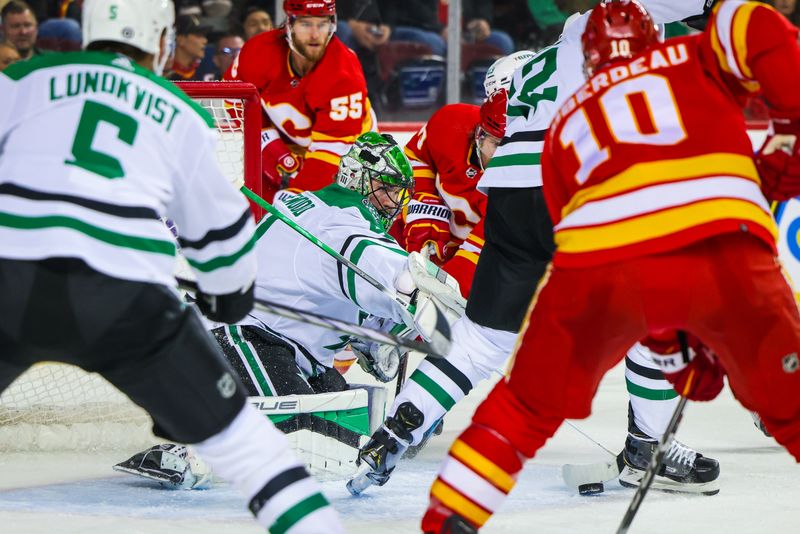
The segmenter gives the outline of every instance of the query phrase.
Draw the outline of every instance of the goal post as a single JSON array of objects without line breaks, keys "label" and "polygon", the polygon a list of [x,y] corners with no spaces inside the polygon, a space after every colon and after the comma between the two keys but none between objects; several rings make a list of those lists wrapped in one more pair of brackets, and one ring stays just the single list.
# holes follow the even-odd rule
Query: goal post
[{"label": "goal post", "polygon": [[[213,81],[209,82],[191,81],[181,81],[174,84],[210,113],[214,119],[219,136],[216,154],[225,176],[238,186],[244,185],[257,194],[263,197],[261,172],[261,137],[262,111],[260,97],[257,89],[253,84],[235,81]],[[264,209],[251,202],[251,208],[257,221],[264,215]]]}]

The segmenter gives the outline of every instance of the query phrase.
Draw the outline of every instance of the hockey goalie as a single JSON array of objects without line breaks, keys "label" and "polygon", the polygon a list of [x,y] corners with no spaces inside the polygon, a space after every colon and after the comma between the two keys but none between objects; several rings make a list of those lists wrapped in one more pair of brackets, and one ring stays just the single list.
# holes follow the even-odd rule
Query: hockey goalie
[{"label": "hockey goalie", "polygon": [[[345,321],[356,322],[394,333],[430,336],[437,323],[424,316],[430,302],[452,320],[462,315],[465,303],[455,280],[417,253],[407,254],[386,231],[407,202],[414,185],[410,162],[390,136],[371,132],[361,135],[340,163],[336,183],[317,191],[279,197],[275,207],[295,225],[302,227],[401,298],[391,298],[310,241],[275,214],[267,215],[258,226],[256,252],[259,262],[255,296]],[[358,448],[383,420],[386,400],[383,388],[349,385],[335,367],[334,354],[350,345],[362,368],[381,382],[394,381],[402,354],[398,347],[356,340],[322,328],[279,317],[256,309],[236,325],[209,325],[221,349],[249,393],[251,402],[283,431],[312,472],[339,475],[353,474]],[[116,470],[148,478],[172,488],[205,488],[214,480],[205,463],[182,444],[159,444],[114,466]]]}]

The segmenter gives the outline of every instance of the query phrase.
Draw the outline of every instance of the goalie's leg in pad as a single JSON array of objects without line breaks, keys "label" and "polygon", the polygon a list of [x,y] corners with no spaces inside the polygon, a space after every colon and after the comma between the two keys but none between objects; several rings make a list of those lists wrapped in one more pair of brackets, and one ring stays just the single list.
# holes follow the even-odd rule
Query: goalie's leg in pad
[{"label": "goalie's leg in pad", "polygon": [[[674,492],[713,495],[719,493],[719,461],[706,457],[674,439],[672,440],[666,454],[662,465],[651,486],[654,489]],[[631,418],[628,436],[623,453],[625,464],[619,478],[620,484],[627,487],[637,487],[646,471],[651,458],[658,445],[658,441],[640,431]]]}]

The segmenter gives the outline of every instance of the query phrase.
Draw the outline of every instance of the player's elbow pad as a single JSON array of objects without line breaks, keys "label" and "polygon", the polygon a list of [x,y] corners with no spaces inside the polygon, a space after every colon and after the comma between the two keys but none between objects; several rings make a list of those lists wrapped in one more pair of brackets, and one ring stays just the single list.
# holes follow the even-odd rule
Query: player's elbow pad
[{"label": "player's elbow pad", "polygon": [[246,290],[242,290],[222,295],[209,295],[198,290],[196,303],[201,312],[205,316],[212,321],[230,324],[236,323],[241,320],[253,309],[254,303],[254,284],[251,284]]}]

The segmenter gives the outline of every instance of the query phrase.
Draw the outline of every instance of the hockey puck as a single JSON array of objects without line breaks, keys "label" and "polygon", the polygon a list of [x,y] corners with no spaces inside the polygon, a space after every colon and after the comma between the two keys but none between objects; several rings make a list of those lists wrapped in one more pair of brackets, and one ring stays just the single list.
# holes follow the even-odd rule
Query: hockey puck
[{"label": "hockey puck", "polygon": [[600,494],[600,493],[604,492],[604,486],[602,482],[594,483],[583,484],[578,487],[579,494],[584,496]]}]

